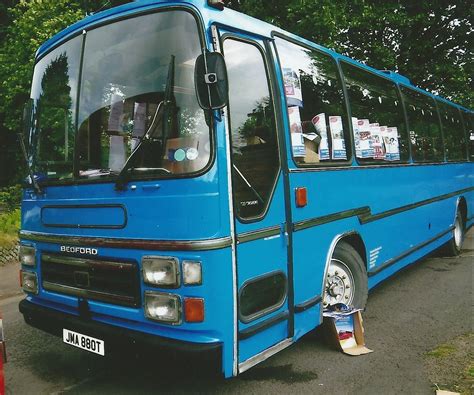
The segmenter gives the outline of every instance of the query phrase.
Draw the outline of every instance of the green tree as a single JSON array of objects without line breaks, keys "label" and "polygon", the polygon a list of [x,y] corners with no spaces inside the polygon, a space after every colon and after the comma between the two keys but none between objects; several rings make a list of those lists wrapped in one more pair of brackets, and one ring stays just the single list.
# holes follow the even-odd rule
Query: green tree
[{"label": "green tree", "polygon": [[473,69],[472,34],[473,8],[470,0],[387,0],[382,2],[377,0],[289,0],[281,1],[251,0],[231,0],[228,6],[277,25],[282,28],[379,69],[389,69],[407,76],[416,85],[452,100],[467,107],[473,107],[474,99],[472,82]]}]

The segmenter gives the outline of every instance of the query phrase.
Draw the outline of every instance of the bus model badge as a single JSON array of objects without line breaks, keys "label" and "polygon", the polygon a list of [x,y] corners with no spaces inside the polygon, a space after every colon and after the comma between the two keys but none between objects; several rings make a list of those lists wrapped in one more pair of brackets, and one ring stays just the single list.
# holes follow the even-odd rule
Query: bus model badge
[{"label": "bus model badge", "polygon": [[97,255],[98,253],[98,249],[86,247],[63,246],[60,246],[60,251],[63,252],[73,253],[87,255]]}]

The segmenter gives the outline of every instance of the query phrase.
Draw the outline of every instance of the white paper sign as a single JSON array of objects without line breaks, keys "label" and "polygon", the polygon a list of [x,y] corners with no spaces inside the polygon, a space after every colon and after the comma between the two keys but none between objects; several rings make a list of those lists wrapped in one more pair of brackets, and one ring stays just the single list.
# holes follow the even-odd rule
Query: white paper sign
[{"label": "white paper sign", "polygon": [[113,94],[111,98],[111,104],[108,125],[108,131],[112,131],[119,132],[123,131],[121,125],[121,120],[123,112],[123,100],[122,96],[117,94]]},{"label": "white paper sign", "polygon": [[360,134],[358,122],[358,120],[356,117],[352,117],[353,136],[354,136],[355,149],[356,157],[360,158],[362,154],[361,153]]},{"label": "white paper sign", "polygon": [[297,72],[290,68],[283,68],[283,76],[285,89],[285,93],[287,100],[288,107],[292,106],[296,106],[303,107],[301,87],[301,82],[299,76]]},{"label": "white paper sign", "polygon": [[109,139],[110,139],[109,162],[109,167],[111,171],[120,171],[125,163],[126,156],[126,152],[124,142],[124,137],[120,136],[110,136]]},{"label": "white paper sign", "polygon": [[388,127],[386,137],[384,137],[385,141],[386,151],[386,159],[392,161],[400,160],[400,154],[398,136],[398,131],[396,127]]},{"label": "white paper sign", "polygon": [[370,123],[369,119],[358,119],[357,123],[358,123],[360,142],[360,158],[373,158],[374,154],[372,143]]},{"label": "white paper sign", "polygon": [[374,123],[370,124],[371,131],[372,145],[374,150],[374,154],[373,158],[379,160],[381,160],[385,159],[385,153],[383,149],[383,141],[380,129],[380,125],[377,123]]},{"label": "white paper sign", "polygon": [[347,159],[345,143],[343,131],[343,125],[341,116],[329,116],[329,122],[331,134],[332,142],[332,159]]},{"label": "white paper sign", "polygon": [[290,127],[292,148],[293,156],[296,157],[305,157],[305,148],[304,141],[301,124],[301,120],[300,116],[299,107],[295,106],[291,106],[293,107],[288,107],[288,111]]},{"label": "white paper sign", "polygon": [[328,142],[326,119],[325,113],[321,113],[312,118],[312,122],[318,134],[320,135],[321,139],[319,146],[318,152],[320,160],[326,160],[330,159],[330,156]]}]

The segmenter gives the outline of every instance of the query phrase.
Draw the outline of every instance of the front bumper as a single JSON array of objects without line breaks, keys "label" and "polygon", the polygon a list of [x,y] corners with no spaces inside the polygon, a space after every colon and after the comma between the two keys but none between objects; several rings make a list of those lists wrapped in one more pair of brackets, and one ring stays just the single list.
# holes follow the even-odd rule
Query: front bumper
[{"label": "front bumper", "polygon": [[24,299],[19,303],[19,310],[23,315],[26,323],[32,326],[59,337],[62,337],[63,328],[103,340],[108,349],[122,349],[130,347],[138,351],[158,351],[164,354],[171,353],[176,353],[194,357],[202,358],[208,361],[221,361],[222,344],[218,343],[196,343],[180,341],[146,333],[136,331],[102,323],[43,307]]}]

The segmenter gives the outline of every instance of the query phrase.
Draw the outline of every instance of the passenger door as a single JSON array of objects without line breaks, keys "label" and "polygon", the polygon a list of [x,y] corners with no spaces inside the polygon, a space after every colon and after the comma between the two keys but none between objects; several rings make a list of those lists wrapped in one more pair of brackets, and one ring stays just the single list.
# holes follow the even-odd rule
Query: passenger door
[{"label": "passenger door", "polygon": [[229,34],[225,34],[222,44],[229,77],[229,120],[231,147],[231,170],[236,241],[238,316],[238,351],[239,371],[242,372],[288,344],[292,326],[288,297],[291,280],[288,274],[288,256],[285,217],[285,199],[283,177],[281,170],[274,106],[265,55],[264,43],[260,40]]}]

